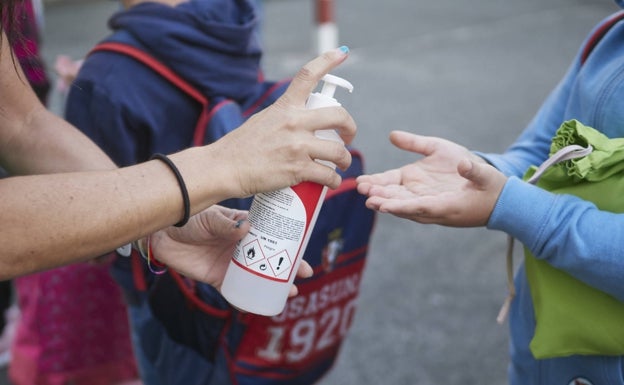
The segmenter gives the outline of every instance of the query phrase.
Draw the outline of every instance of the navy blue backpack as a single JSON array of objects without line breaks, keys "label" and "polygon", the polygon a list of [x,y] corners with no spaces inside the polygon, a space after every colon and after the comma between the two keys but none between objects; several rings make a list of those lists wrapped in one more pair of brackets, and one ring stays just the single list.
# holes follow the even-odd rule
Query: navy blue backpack
[{"label": "navy blue backpack", "polygon": [[[139,364],[149,368],[162,385],[263,384],[303,385],[315,383],[332,367],[344,339],[348,334],[357,306],[357,301],[375,217],[374,212],[365,208],[365,197],[357,193],[355,178],[363,173],[363,160],[360,153],[352,149],[353,162],[349,169],[341,173],[343,181],[338,189],[328,191],[303,259],[314,268],[314,277],[296,281],[300,294],[289,300],[283,313],[272,318],[239,312],[228,304],[216,289],[208,285],[192,281],[171,270],[159,276],[149,273],[143,260],[135,252],[129,261],[118,258],[117,264],[127,264],[133,278],[130,282],[116,273],[128,299]],[[248,117],[273,103],[285,90],[290,81],[263,82],[262,93],[246,107],[231,100],[209,100],[165,66],[138,48],[118,42],[105,42],[95,47],[94,51],[111,51],[131,57],[147,66],[200,103],[202,111],[195,129],[192,145],[203,145],[213,142],[242,124]],[[223,205],[247,210],[251,202],[251,198],[227,200]]]}]

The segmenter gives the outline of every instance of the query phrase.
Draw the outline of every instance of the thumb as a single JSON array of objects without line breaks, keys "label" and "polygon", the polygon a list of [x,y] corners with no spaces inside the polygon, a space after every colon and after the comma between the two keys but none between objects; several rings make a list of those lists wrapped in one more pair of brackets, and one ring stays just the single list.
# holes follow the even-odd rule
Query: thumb
[{"label": "thumb", "polygon": [[249,230],[249,223],[245,220],[246,216],[242,218],[231,214],[228,210],[232,211],[231,209],[227,209],[216,206],[212,206],[191,218],[196,222],[192,224],[190,222],[186,227],[192,227],[184,233],[188,241],[193,240],[203,242],[216,238],[226,240],[236,241],[242,238]]},{"label": "thumb", "polygon": [[211,218],[209,226],[210,232],[214,235],[227,240],[237,241],[243,238],[249,230],[250,226],[249,222],[245,219],[241,219],[237,221],[225,216],[219,215],[215,215]]},{"label": "thumb", "polygon": [[460,161],[457,167],[459,175],[475,184],[478,188],[482,189],[488,186],[492,180],[493,176],[494,169],[490,165],[485,163],[475,162],[469,159],[465,158]]}]

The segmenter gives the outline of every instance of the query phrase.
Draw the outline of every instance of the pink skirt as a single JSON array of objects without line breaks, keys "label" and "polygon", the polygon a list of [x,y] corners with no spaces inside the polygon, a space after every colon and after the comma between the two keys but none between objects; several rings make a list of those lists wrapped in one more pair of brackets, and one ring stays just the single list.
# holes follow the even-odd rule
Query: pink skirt
[{"label": "pink skirt", "polygon": [[137,367],[133,355],[126,308],[119,288],[109,274],[109,264],[81,263],[45,272],[17,278],[15,284],[21,315],[12,349],[12,355],[9,371],[10,380],[16,385],[109,385],[138,378]]}]

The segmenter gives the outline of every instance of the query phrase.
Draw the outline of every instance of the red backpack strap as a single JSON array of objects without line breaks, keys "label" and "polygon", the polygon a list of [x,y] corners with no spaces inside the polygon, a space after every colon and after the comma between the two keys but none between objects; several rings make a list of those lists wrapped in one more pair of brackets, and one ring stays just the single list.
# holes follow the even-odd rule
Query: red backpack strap
[{"label": "red backpack strap", "polygon": [[[193,143],[197,143],[201,144],[207,124],[211,116],[209,108],[209,100],[191,85],[159,61],[147,53],[138,48],[127,44],[116,42],[105,42],[97,45],[91,50],[91,53],[101,51],[111,51],[128,56],[143,64],[164,78],[198,102],[202,107],[202,112],[195,127]],[[196,294],[194,287],[187,285],[182,277],[177,273],[171,270],[169,272],[185,297],[195,306],[204,312],[213,316],[223,318],[229,315],[230,311],[215,308],[203,302]],[[147,291],[147,284],[144,274],[141,258],[136,250],[133,250],[132,257],[132,264],[133,278],[135,285],[139,291]]]},{"label": "red backpack strap", "polygon": [[594,32],[590,37],[582,52],[580,60],[581,65],[583,65],[595,47],[608,31],[616,24],[624,18],[624,10],[614,14],[602,23]]},{"label": "red backpack strap", "polygon": [[143,64],[164,78],[198,102],[202,107],[202,111],[194,130],[193,144],[197,145],[201,145],[207,124],[210,118],[209,108],[209,100],[200,92],[189,83],[175,73],[155,58],[142,50],[138,48],[128,44],[117,42],[105,42],[97,45],[91,50],[91,53],[101,51],[111,51],[128,56]]},{"label": "red backpack strap", "polygon": [[176,283],[183,294],[192,305],[205,313],[218,318],[227,318],[231,312],[229,309],[219,309],[208,304],[198,297],[194,283],[194,281],[189,281],[172,269],[169,269],[168,272]]}]

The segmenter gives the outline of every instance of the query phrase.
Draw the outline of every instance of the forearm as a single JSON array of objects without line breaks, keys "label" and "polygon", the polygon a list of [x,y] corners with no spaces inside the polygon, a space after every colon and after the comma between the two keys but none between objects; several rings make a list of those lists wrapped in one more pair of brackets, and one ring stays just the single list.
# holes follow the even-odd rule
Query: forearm
[{"label": "forearm", "polygon": [[4,131],[12,131],[14,133],[0,143],[0,156],[2,160],[2,166],[12,175],[23,175],[78,171],[114,169],[115,165],[103,151],[83,134],[68,123],[47,110],[38,103],[22,120],[12,122],[4,127]]},{"label": "forearm", "polygon": [[[307,180],[336,188],[341,178],[333,169],[313,160],[318,159],[329,161],[341,168],[347,168],[352,160],[349,153],[341,143],[315,138],[314,131],[336,127],[347,143],[355,135],[356,127],[351,117],[341,106],[309,111],[303,110],[305,99],[322,76],[346,58],[346,50],[337,49],[313,60],[294,79],[285,95],[272,106],[251,117],[245,124],[208,146],[191,148],[169,156],[184,181],[179,182],[171,168],[164,161],[156,160],[121,169],[112,169],[112,163],[102,157],[101,152],[67,125],[60,124],[61,133],[56,134],[70,139],[50,139],[52,146],[23,128],[46,130],[38,119],[47,116],[33,108],[32,93],[12,77],[0,78],[0,90],[10,90],[7,94],[0,93],[0,107],[5,102],[12,107],[0,111],[0,156],[16,169],[26,172],[52,172],[64,169],[98,171],[14,177],[0,180],[1,208],[3,223],[0,237],[3,247],[3,257],[0,261],[0,280],[93,257],[180,221],[184,214],[182,183],[187,187],[191,215],[227,198],[250,196],[258,192],[272,191]],[[55,150],[71,151],[69,156],[55,156]],[[41,161],[25,159],[28,155],[36,158],[41,151]],[[51,169],[44,169],[45,162],[56,162]],[[0,65],[6,65],[6,56],[0,55]],[[19,161],[27,163],[25,167],[14,166]],[[2,85],[3,80],[12,80],[13,84]],[[25,135],[27,139],[15,139]]]},{"label": "forearm", "polygon": [[624,216],[599,210],[591,203],[568,195],[554,194],[511,177],[503,190],[488,223],[488,228],[503,231],[515,237],[531,250],[536,257],[545,260],[554,266],[565,271],[586,283],[610,294],[624,302],[624,286],[621,278],[624,274],[624,260],[621,241],[624,237]]},{"label": "forearm", "polygon": [[[135,166],[116,170],[17,177],[0,180],[0,210],[3,214],[3,224],[0,239],[3,245],[3,257],[0,261],[0,279],[6,279],[11,277],[88,259],[105,253],[115,248],[179,221],[183,214],[182,196],[178,183],[170,169],[162,162],[155,160]],[[208,186],[203,186],[201,195],[190,188],[191,212],[196,213],[223,198],[218,192]]]},{"label": "forearm", "polygon": [[40,102],[28,84],[19,64],[15,62],[6,37],[3,32],[0,36],[0,73],[4,74],[0,78],[0,165],[12,174],[22,175],[72,171],[111,169],[115,167],[111,160],[92,142],[73,126],[48,111]]}]

